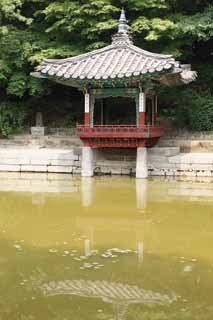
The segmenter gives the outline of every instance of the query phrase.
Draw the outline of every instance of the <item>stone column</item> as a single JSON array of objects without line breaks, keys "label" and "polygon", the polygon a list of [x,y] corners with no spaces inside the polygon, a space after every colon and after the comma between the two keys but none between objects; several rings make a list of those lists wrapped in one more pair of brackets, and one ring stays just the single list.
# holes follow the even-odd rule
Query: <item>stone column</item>
[{"label": "stone column", "polygon": [[82,177],[92,177],[94,173],[93,166],[93,149],[90,147],[82,147],[82,174],[81,172]]},{"label": "stone column", "polygon": [[138,241],[137,246],[138,260],[139,264],[142,264],[144,260],[144,246],[143,242],[139,242]]},{"label": "stone column", "polygon": [[90,126],[90,95],[91,94],[87,93],[85,95],[85,107],[84,111],[85,119],[85,126]]},{"label": "stone column", "polygon": [[85,207],[90,207],[92,205],[93,197],[93,179],[90,177],[85,177],[83,176],[81,180],[81,194],[82,206]]},{"label": "stone column", "polygon": [[85,239],[84,244],[84,253],[86,257],[92,256],[91,255],[91,241],[89,239]]},{"label": "stone column", "polygon": [[148,183],[146,179],[136,179],[136,203],[137,209],[142,210],[146,209],[147,205],[147,191]]},{"label": "stone column", "polygon": [[145,120],[146,104],[146,94],[144,92],[140,92],[139,95],[139,127],[141,127],[145,125]]},{"label": "stone column", "polygon": [[136,168],[136,178],[142,179],[146,179],[148,176],[147,156],[147,148],[145,147],[138,147],[137,150]]}]

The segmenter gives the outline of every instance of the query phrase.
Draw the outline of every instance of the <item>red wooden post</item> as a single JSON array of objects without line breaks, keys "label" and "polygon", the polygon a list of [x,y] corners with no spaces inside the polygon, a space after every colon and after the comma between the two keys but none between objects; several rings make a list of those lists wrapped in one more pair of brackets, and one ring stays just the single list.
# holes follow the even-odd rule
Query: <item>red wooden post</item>
[{"label": "red wooden post", "polygon": [[154,124],[156,124],[157,120],[158,105],[158,98],[156,95],[154,98]]},{"label": "red wooden post", "polygon": [[155,96],[152,96],[152,124],[154,127],[155,123]]},{"label": "red wooden post", "polygon": [[91,94],[87,93],[85,95],[85,103],[84,118],[84,125],[86,126],[90,126],[90,95]]},{"label": "red wooden post", "polygon": [[146,94],[144,92],[140,92],[139,95],[139,127],[141,127],[145,125],[145,120],[146,104]]}]

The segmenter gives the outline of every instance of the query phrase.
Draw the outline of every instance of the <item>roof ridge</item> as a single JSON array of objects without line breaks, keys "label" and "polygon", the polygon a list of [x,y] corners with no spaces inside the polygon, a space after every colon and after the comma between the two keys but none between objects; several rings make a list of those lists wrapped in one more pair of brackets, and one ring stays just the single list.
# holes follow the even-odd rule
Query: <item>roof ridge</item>
[{"label": "roof ridge", "polygon": [[173,56],[174,55],[169,55],[154,53],[148,51],[138,47],[132,44],[124,43],[122,44],[112,44],[99,49],[76,56],[68,58],[62,59],[45,59],[44,58],[43,63],[48,64],[55,64],[53,63],[60,64],[69,63],[77,61],[80,61],[93,56],[97,54],[105,53],[105,52],[116,49],[121,49],[125,48],[133,51],[139,54],[142,54],[148,57],[160,59],[167,59],[172,58],[175,60]]},{"label": "roof ridge", "polygon": [[116,46],[112,44],[107,46],[106,46],[102,48],[94,50],[93,51],[80,54],[80,55],[67,58],[61,59],[43,59],[42,63],[43,62],[47,63],[51,63],[64,64],[66,62],[75,62],[75,60],[79,60],[78,61],[85,58],[90,57],[93,55],[108,51],[118,46]]},{"label": "roof ridge", "polygon": [[140,54],[143,54],[147,56],[148,57],[160,59],[166,59],[173,58],[175,60],[174,56],[172,54],[168,55],[170,54],[164,54],[154,53],[144,49],[136,46],[133,44],[128,44],[127,46],[131,49]]}]

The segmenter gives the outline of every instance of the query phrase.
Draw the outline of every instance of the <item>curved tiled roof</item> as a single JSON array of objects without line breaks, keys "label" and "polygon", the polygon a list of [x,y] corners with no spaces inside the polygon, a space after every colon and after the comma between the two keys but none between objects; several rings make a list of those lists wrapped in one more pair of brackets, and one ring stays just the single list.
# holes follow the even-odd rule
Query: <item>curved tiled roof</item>
[{"label": "curved tiled roof", "polygon": [[[124,10],[122,11],[119,23],[118,33],[113,36],[112,44],[103,48],[84,54],[78,56],[65,59],[44,59],[40,66],[37,69],[38,72],[31,74],[38,77],[52,77],[60,81],[70,81],[74,86],[77,81],[84,81],[91,82],[100,80],[105,81],[115,79],[121,79],[140,78],[147,74],[159,73],[163,71],[167,71],[166,74],[175,74],[179,75],[176,80],[176,82],[183,82],[181,76],[182,69],[180,63],[176,61],[172,55],[157,54],[146,51],[133,45],[131,37],[128,33],[128,28]],[[189,70],[188,70],[188,76],[187,81],[191,82],[197,74]]]},{"label": "curved tiled roof", "polygon": [[175,59],[169,55],[164,55],[154,54],[139,48],[129,43],[124,42],[120,44],[113,44],[102,49],[91,52],[87,54],[83,54],[72,58],[56,60],[45,59],[38,69],[42,74],[49,76],[54,76],[66,79],[95,80],[103,79],[128,78],[134,76],[138,76],[149,73],[159,72],[165,70],[169,70],[177,65]]}]

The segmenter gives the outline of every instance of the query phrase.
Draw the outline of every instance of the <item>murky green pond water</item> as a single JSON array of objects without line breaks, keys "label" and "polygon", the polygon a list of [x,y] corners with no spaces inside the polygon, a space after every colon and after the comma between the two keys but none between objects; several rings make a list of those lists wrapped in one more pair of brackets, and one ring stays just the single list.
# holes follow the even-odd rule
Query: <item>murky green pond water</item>
[{"label": "murky green pond water", "polygon": [[69,176],[21,175],[2,175],[0,183],[0,320],[8,320],[125,320],[195,320],[213,320],[213,184],[205,182],[181,182],[156,179],[147,182],[126,178],[103,178],[87,179],[73,178]]}]

